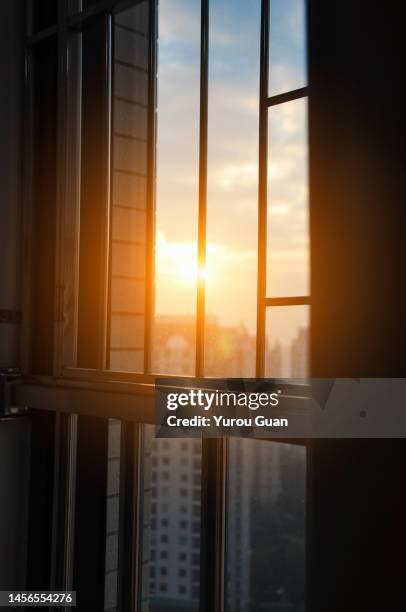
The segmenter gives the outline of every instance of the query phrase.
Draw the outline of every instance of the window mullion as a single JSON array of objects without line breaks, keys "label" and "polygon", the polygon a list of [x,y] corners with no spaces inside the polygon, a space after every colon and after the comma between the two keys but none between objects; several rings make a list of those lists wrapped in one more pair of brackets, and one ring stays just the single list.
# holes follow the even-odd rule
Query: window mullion
[{"label": "window mullion", "polygon": [[201,508],[201,575],[200,586],[201,590],[200,603],[200,612],[224,612],[225,606],[225,556],[226,512],[227,442],[225,438],[207,438],[202,441],[202,471]]},{"label": "window mullion", "polygon": [[261,13],[261,34],[260,67],[259,118],[259,147],[258,202],[258,260],[257,293],[257,319],[256,342],[256,376],[260,378],[264,377],[265,365],[265,327],[266,323],[265,310],[266,284],[267,236],[267,161],[268,139],[268,112],[267,108],[269,71],[269,0],[262,0]]},{"label": "window mullion", "polygon": [[149,70],[148,79],[148,123],[147,198],[146,241],[147,245],[146,262],[145,315],[144,340],[144,373],[150,373],[152,369],[152,329],[155,297],[154,286],[155,262],[155,192],[156,174],[155,170],[156,160],[156,113],[157,71],[157,15],[158,5],[157,0],[149,2],[149,19],[148,30],[149,34],[148,49],[148,66]]},{"label": "window mullion", "polygon": [[121,443],[120,489],[119,532],[118,593],[118,610],[123,611],[130,610],[137,611],[141,597],[142,569],[141,565],[142,555],[142,537],[140,537],[141,521],[141,489],[140,484],[142,440],[142,426],[131,422],[121,421]]},{"label": "window mullion", "polygon": [[195,372],[198,377],[204,375],[204,340],[205,318],[205,284],[203,278],[201,278],[200,271],[204,270],[206,261],[206,231],[207,209],[207,151],[208,129],[208,80],[209,44],[209,0],[201,0],[201,29],[200,84],[200,126],[199,149],[199,196],[198,219],[198,246],[197,291],[196,338],[196,357]]}]

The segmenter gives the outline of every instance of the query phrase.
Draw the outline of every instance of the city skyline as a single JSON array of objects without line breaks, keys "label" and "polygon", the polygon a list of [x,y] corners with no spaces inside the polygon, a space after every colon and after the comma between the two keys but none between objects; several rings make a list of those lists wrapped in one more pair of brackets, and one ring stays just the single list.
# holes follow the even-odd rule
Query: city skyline
[{"label": "city skyline", "polygon": [[[236,325],[221,326],[216,316],[206,317],[205,376],[255,377],[255,353],[256,349],[255,334],[250,334],[243,322]],[[193,375],[195,363],[195,318],[191,315],[162,315],[155,318],[153,353],[152,360],[154,372],[158,374]],[[277,337],[273,340],[267,339],[265,353],[266,375],[275,378],[281,377],[304,378],[308,376],[309,361],[308,338],[309,328],[307,323],[293,328],[293,332],[288,336]]]}]

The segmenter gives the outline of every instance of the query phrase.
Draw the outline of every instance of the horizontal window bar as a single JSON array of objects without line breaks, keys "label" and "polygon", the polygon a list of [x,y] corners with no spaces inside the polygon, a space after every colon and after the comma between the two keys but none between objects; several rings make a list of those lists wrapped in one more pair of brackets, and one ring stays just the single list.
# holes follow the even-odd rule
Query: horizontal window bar
[{"label": "horizontal window bar", "polygon": [[115,59],[114,62],[117,66],[118,65],[128,68],[137,72],[148,74],[148,69],[139,66],[122,60]]},{"label": "horizontal window bar", "polygon": [[138,207],[136,206],[126,205],[113,202],[114,209],[127,210],[135,211],[145,213],[145,208]]},{"label": "horizontal window bar", "polygon": [[[129,373],[115,372],[99,372],[99,374],[109,375],[110,379],[102,380],[96,376],[97,371],[92,371],[93,379],[73,379],[46,377],[39,377],[13,384],[11,399],[13,406],[18,406],[47,411],[119,419],[139,423],[154,423],[155,411],[155,385],[152,377],[144,375],[135,375],[139,378],[150,378],[150,384],[135,382],[119,382],[118,378]],[[300,385],[280,380],[279,384],[284,391],[285,396],[304,400],[303,409],[307,406],[306,402],[308,398],[307,385]]]},{"label": "horizontal window bar", "polygon": [[291,101],[296,100],[308,96],[309,89],[308,87],[305,87],[294,90],[285,93],[272,96],[266,99],[266,106],[270,107],[282,104]]},{"label": "horizontal window bar", "polygon": [[[143,423],[154,424],[154,393],[152,387],[148,393],[142,390],[140,385],[134,385],[122,384],[115,382],[114,385],[106,383],[85,383],[63,381],[62,384],[49,384],[23,383],[14,388],[14,404],[34,409],[83,415],[96,416],[104,418],[112,418]],[[134,392],[134,387],[138,387],[137,392]]]},{"label": "horizontal window bar", "polygon": [[115,244],[126,245],[138,246],[141,247],[145,246],[145,243],[135,241],[127,240],[114,239],[111,241]]},{"label": "horizontal window bar", "polygon": [[145,281],[145,277],[141,277],[132,275],[127,275],[113,274],[112,277],[112,279],[121,280],[131,280],[136,281],[143,282]]},{"label": "horizontal window bar", "polygon": [[148,110],[148,106],[145,104],[131,99],[124,96],[120,96],[116,95],[113,97],[115,101],[119,101],[124,102],[130,104],[134,106],[137,106],[146,110]]},{"label": "horizontal window bar", "polygon": [[[132,372],[124,372],[108,370],[97,370],[85,368],[67,367],[63,369],[62,376],[68,379],[72,379],[95,382],[112,382],[136,384],[149,385],[154,386],[156,378],[178,378],[177,376],[168,374],[162,375],[145,374]],[[182,378],[189,378],[187,377],[182,375]],[[64,380],[64,378],[59,380]]]},{"label": "horizontal window bar", "polygon": [[113,310],[111,311],[112,315],[123,316],[123,317],[128,316],[128,317],[137,316],[144,316],[145,313],[144,312],[132,311],[127,311]]},{"label": "horizontal window bar", "polygon": [[115,26],[116,28],[132,33],[136,34],[141,37],[148,38],[148,34],[146,34],[146,33],[129,26],[120,23],[116,23]]},{"label": "horizontal window bar", "polygon": [[280,306],[287,306],[306,305],[310,305],[310,296],[293,296],[291,297],[283,297],[265,298],[264,303],[265,301],[265,307]]},{"label": "horizontal window bar", "polygon": [[138,137],[123,133],[114,131],[114,136],[120,138],[143,143],[147,143],[148,142],[147,139]]},{"label": "horizontal window bar", "polygon": [[110,347],[110,352],[122,352],[120,353],[127,352],[141,352],[143,351],[143,347],[142,346],[124,347],[117,346],[119,347],[117,347],[113,346],[115,347]]},{"label": "horizontal window bar", "polygon": [[146,173],[137,172],[135,171],[131,171],[115,167],[114,166],[113,171],[118,173],[121,174],[133,176],[137,176],[143,178],[147,177]]}]

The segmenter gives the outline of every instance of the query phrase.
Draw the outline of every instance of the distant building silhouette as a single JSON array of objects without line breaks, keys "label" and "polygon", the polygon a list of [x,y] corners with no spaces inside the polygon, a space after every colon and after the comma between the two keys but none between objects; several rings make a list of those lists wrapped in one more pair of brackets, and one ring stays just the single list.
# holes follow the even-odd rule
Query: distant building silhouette
[{"label": "distant building silhouette", "polygon": [[292,341],[290,350],[291,366],[292,378],[306,378],[309,374],[308,366],[309,362],[308,345],[308,327],[300,327],[296,338]]},{"label": "distant building silhouette", "polygon": [[[255,377],[255,337],[249,333],[245,325],[227,326],[220,325],[216,317],[207,316],[205,327],[205,376],[222,377]],[[155,317],[154,332],[153,370],[158,373],[169,373],[179,375],[193,375],[195,366],[195,348],[196,320],[193,315],[160,315]]]},{"label": "distant building silhouette", "polygon": [[283,349],[280,342],[276,342],[268,351],[266,362],[266,373],[268,377],[277,378],[282,377],[283,373],[282,358]]}]

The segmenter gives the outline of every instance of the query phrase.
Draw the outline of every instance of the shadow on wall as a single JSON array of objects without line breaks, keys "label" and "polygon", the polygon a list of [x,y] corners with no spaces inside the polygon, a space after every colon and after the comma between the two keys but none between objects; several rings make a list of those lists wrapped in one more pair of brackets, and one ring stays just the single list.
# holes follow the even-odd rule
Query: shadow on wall
[{"label": "shadow on wall", "polygon": [[0,590],[16,590],[25,588],[25,578],[27,539],[29,486],[29,471],[31,424],[29,418],[12,418],[0,420],[0,559]]}]

